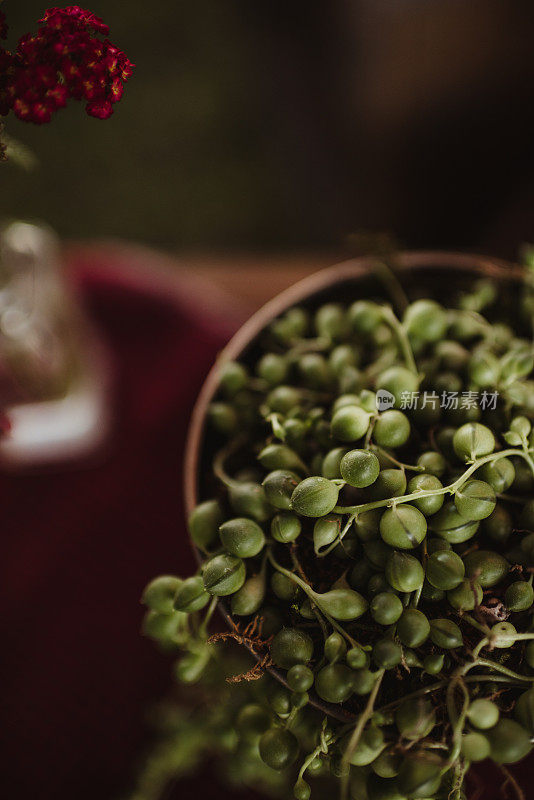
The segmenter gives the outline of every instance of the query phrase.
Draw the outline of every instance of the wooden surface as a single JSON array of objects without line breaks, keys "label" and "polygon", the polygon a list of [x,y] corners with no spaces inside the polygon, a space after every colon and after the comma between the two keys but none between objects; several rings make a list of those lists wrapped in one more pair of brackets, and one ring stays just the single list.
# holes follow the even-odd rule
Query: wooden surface
[{"label": "wooden surface", "polygon": [[205,255],[193,254],[178,255],[178,267],[191,273],[207,281],[253,311],[303,277],[341,261],[347,256],[340,251],[290,254],[284,253],[274,255],[254,254],[209,254]]},{"label": "wooden surface", "polygon": [[63,244],[64,263],[72,265],[82,263],[85,269],[89,263],[93,273],[100,271],[108,274],[110,257],[113,262],[113,272],[127,282],[128,276],[149,293],[179,295],[182,302],[189,295],[196,304],[200,299],[206,309],[213,315],[243,323],[251,314],[280,292],[308,275],[345,260],[349,256],[343,250],[299,252],[277,254],[214,252],[169,252],[115,239],[100,239],[91,241],[70,241]]}]

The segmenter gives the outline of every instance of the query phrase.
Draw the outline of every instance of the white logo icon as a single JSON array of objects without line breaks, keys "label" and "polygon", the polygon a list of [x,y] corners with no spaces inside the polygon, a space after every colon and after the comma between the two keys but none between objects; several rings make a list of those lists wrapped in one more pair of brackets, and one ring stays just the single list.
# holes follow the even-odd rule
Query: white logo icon
[{"label": "white logo icon", "polygon": [[378,389],[376,396],[376,400],[377,410],[380,412],[393,408],[395,401],[394,395],[388,391],[384,389]]}]

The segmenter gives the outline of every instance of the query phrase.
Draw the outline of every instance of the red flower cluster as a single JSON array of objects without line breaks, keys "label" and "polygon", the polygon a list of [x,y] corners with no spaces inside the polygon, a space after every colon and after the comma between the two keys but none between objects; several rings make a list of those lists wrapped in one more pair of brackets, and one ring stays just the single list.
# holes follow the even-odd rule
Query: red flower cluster
[{"label": "red flower cluster", "polygon": [[[49,122],[54,112],[65,106],[69,98],[86,101],[86,110],[89,115],[106,120],[113,112],[113,106],[122,96],[124,84],[132,74],[133,66],[125,54],[108,40],[98,38],[109,34],[109,27],[92,13],[77,6],[65,8],[52,8],[46,11],[37,34],[26,34],[20,39],[14,55],[0,48],[0,114],[6,115],[11,109],[19,119],[39,124]],[[4,21],[0,16],[0,31]]]}]

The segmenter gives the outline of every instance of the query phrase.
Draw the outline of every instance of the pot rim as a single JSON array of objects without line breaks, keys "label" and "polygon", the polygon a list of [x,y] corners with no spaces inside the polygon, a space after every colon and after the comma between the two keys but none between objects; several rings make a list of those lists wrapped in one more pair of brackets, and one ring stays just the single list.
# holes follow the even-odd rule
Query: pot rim
[{"label": "pot rim", "polygon": [[[187,435],[184,464],[185,513],[189,515],[198,502],[198,472],[207,408],[218,390],[220,367],[225,361],[237,359],[270,322],[290,307],[323,290],[333,283],[368,276],[379,259],[370,255],[344,261],[313,273],[287,288],[266,303],[242,325],[218,355],[204,382],[193,409]],[[401,270],[406,271],[421,269],[441,269],[449,267],[458,272],[472,272],[498,279],[513,280],[523,275],[523,270],[510,262],[500,259],[489,258],[484,256],[443,251],[407,251],[399,254],[395,260]]]},{"label": "pot rim", "polygon": [[[219,389],[220,366],[227,361],[237,359],[265,328],[272,321],[287,309],[312,297],[334,284],[352,279],[357,280],[370,276],[380,259],[375,256],[364,256],[341,262],[313,273],[296,282],[267,302],[242,325],[218,355],[204,382],[192,412],[186,441],[184,463],[184,490],[186,519],[199,502],[198,484],[199,470],[204,443],[205,426],[208,407]],[[524,275],[524,268],[505,260],[474,254],[434,250],[428,251],[404,251],[395,256],[395,266],[403,272],[438,269],[450,269],[458,274],[471,272],[474,276],[487,277],[514,282]],[[342,708],[322,701],[314,695],[310,695],[310,703],[325,713],[343,722],[351,721],[356,715]],[[276,668],[271,667],[267,670],[287,687],[286,679]],[[231,616],[219,601],[218,608],[230,628]],[[200,553],[190,540],[197,562],[203,563]]]}]

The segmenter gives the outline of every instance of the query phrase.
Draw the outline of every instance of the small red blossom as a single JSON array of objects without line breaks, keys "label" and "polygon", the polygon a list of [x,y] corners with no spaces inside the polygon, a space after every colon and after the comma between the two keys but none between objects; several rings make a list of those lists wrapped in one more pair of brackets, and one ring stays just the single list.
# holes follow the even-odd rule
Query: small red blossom
[{"label": "small red blossom", "polygon": [[68,97],[68,89],[64,86],[58,85],[48,91],[46,96],[50,104],[53,104],[56,110],[65,107],[67,103]]},{"label": "small red blossom", "polygon": [[87,114],[94,117],[102,120],[107,119],[113,114],[113,108],[112,103],[108,100],[101,100],[93,102],[87,104],[86,108]]},{"label": "small red blossom", "polygon": [[55,27],[61,30],[66,30],[70,24],[76,25],[80,23],[84,26],[104,35],[109,35],[109,27],[98,17],[92,12],[85,10],[78,6],[72,6],[61,9],[59,8],[53,8],[46,10],[44,17],[39,21],[46,23],[50,27]]},{"label": "small red blossom", "polygon": [[38,124],[42,124],[50,122],[53,110],[54,110],[53,105],[46,101],[46,97],[41,101],[35,101],[32,105],[32,121]]},{"label": "small red blossom", "polygon": [[32,117],[32,110],[31,105],[27,102],[20,98],[17,98],[14,102],[13,107],[18,118],[24,121],[30,121]]},{"label": "small red blossom", "polygon": [[0,48],[0,114],[6,115],[11,109],[19,119],[39,124],[49,122],[54,112],[66,105],[69,98],[86,101],[86,113],[100,119],[107,119],[113,112],[113,105],[121,99],[125,83],[132,74],[134,66],[124,53],[107,39],[98,38],[109,34],[109,27],[93,13],[76,6],[46,10],[37,33],[21,36],[14,54]]},{"label": "small red blossom", "polygon": [[110,98],[111,102],[114,103],[119,102],[122,96],[124,90],[124,86],[122,82],[117,78],[111,83]]}]

